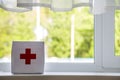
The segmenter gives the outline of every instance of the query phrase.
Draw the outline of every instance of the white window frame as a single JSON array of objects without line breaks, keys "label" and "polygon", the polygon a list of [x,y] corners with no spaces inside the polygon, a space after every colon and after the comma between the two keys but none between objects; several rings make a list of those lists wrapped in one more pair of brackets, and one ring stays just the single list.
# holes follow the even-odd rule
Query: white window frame
[{"label": "white window frame", "polygon": [[[94,63],[83,63],[75,62],[77,63],[71,62],[46,62],[45,65],[45,72],[97,72],[101,71],[106,72],[111,72],[109,71],[113,72],[115,71],[116,72],[120,72],[120,62],[117,60],[119,59],[114,58],[114,60],[111,64],[112,58],[111,60],[112,56],[108,57],[109,53],[110,55],[114,53],[114,9],[110,9],[112,10],[107,10],[109,11],[105,13],[100,15],[95,15],[94,18]],[[11,71],[10,67],[11,65],[11,63],[0,63],[0,71]],[[118,63],[119,62],[119,65],[117,65]],[[114,63],[115,62],[117,63]]]},{"label": "white window frame", "polygon": [[103,60],[103,67],[106,68],[118,69],[119,71],[120,67],[120,56],[115,56],[115,10],[117,9],[113,8],[111,8],[104,14],[103,21],[103,35],[104,33],[103,38],[103,55],[104,53]]}]

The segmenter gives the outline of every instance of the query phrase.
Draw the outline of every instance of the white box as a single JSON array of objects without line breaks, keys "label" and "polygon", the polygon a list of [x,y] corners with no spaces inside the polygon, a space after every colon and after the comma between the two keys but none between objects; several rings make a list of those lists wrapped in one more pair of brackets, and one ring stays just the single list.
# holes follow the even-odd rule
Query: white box
[{"label": "white box", "polygon": [[11,62],[12,60],[12,67],[11,65],[12,69],[11,68],[12,72],[13,73],[43,73],[44,71],[44,60],[45,62],[44,57],[44,42],[32,41],[13,41],[12,48],[12,57]]}]

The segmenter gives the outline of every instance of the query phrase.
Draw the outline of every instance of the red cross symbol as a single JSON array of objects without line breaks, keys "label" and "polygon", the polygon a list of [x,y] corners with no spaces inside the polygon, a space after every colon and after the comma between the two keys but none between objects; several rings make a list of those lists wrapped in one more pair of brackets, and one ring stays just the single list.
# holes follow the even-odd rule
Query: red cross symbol
[{"label": "red cross symbol", "polygon": [[31,64],[31,59],[36,59],[36,54],[35,53],[31,53],[31,49],[30,48],[26,48],[25,51],[25,53],[21,53],[20,55],[20,59],[25,59],[25,64],[28,64],[26,65]]}]

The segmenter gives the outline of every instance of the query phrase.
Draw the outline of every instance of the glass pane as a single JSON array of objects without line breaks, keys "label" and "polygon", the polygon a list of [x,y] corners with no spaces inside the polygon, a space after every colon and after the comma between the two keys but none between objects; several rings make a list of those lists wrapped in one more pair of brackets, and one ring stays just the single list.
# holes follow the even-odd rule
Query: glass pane
[{"label": "glass pane", "polygon": [[120,56],[120,10],[116,10],[115,13],[115,56]]},{"label": "glass pane", "polygon": [[26,40],[33,40],[35,37],[35,35],[33,31],[35,26],[35,11],[32,11],[23,13],[19,13],[11,12],[0,9],[0,61],[10,61],[10,57],[12,45],[12,41],[16,41],[15,40],[19,41],[23,40],[21,41]]},{"label": "glass pane", "polygon": [[70,25],[71,27],[70,19],[71,19],[70,17],[72,13],[72,11],[68,12],[56,12],[52,11],[47,8],[41,8],[41,25],[45,28],[47,29],[47,34],[48,32],[46,39],[45,37],[46,47],[46,55],[49,60],[47,61],[52,61],[50,60],[56,61],[57,59],[64,60],[62,59],[66,60],[65,59],[69,60],[68,59],[70,56],[70,27],[71,29]]},{"label": "glass pane", "polygon": [[46,51],[48,61],[65,61],[78,60],[78,58],[85,61],[86,59],[90,61],[90,58],[93,62],[94,54],[94,22],[93,15],[89,12],[89,8],[87,7],[78,7],[80,8],[76,8],[71,11],[67,12],[54,12],[48,9],[44,8],[41,9],[41,25],[47,29],[48,33],[47,38],[45,40],[47,48]]},{"label": "glass pane", "polygon": [[80,8],[76,9],[76,12],[74,13],[76,17],[75,20],[75,58],[93,58],[94,56],[94,19],[93,15],[89,12],[89,8],[85,7],[86,8]]}]

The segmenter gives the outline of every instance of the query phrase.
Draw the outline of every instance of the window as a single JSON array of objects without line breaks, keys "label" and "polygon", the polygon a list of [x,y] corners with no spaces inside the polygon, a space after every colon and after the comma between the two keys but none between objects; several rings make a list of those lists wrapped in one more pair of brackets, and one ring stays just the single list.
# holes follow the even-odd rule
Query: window
[{"label": "window", "polygon": [[[45,41],[46,43],[46,58],[47,56],[46,63],[47,61],[46,65],[48,65],[46,69],[46,71],[49,71],[50,64],[51,65],[53,69],[56,67],[56,64],[61,65],[59,66],[58,66],[60,71],[61,71],[65,70],[59,67],[61,66],[64,66],[66,65],[66,71],[72,70],[68,68],[66,64],[73,65],[71,64],[76,64],[73,66],[76,66],[73,70],[77,68],[78,63],[82,64],[82,66],[84,66],[83,64],[87,64],[94,65],[95,61],[94,60],[95,56],[94,51],[94,17],[91,13],[90,15],[89,8],[87,7],[80,7],[68,12],[55,12],[51,11],[47,8],[41,8],[39,12],[39,8],[37,8],[37,12],[36,23],[35,21],[35,17],[31,20],[23,20],[25,16],[26,19],[29,19],[27,14],[33,15],[35,12],[35,11],[28,13],[14,13],[19,17],[14,19],[16,20],[12,22],[15,24],[12,24],[10,29],[12,30],[16,30],[15,32],[13,31],[12,37],[10,41],[6,41],[5,44],[8,42],[11,42],[9,43],[10,47],[8,48],[11,48],[11,44],[12,40],[38,40]],[[27,35],[27,32],[29,31],[31,35]],[[56,70],[50,69],[50,71],[58,71]],[[37,31],[37,30],[41,30],[42,28],[43,34],[41,31]],[[10,14],[10,12],[5,12],[8,14]],[[10,27],[8,27],[4,29],[6,30]],[[24,21],[24,24],[22,24],[22,21]],[[5,37],[1,37],[5,40]],[[7,51],[5,50],[0,50],[2,51]],[[22,31],[23,34],[21,34],[21,31]],[[25,38],[23,35],[25,35],[26,34]],[[7,52],[9,53],[11,52],[9,51]],[[56,62],[52,62],[55,61],[56,59]],[[21,30],[20,31],[16,31],[19,30]],[[41,37],[39,36],[40,34],[41,36]],[[15,27],[12,26],[14,25]],[[9,35],[11,34],[6,34]],[[23,19],[21,19],[22,17]],[[8,40],[7,38],[6,40]],[[6,47],[8,47],[7,45]],[[5,20],[4,21],[5,23]],[[27,26],[29,27],[26,27]],[[24,31],[26,32],[23,32]]]},{"label": "window", "polygon": [[[70,72],[91,71],[119,71],[118,68],[120,68],[119,60],[119,56],[115,56],[114,43],[114,17],[115,19],[114,9],[112,9],[103,14],[93,16],[93,15],[89,13],[89,8],[85,6],[83,7],[79,7],[69,12],[55,12],[51,11],[47,8],[37,8],[34,10],[30,12],[24,13],[14,13],[3,11],[1,9],[1,18],[4,17],[4,19],[0,21],[0,24],[4,26],[0,26],[0,33],[1,39],[0,44],[3,46],[0,46],[0,56],[1,58],[7,54],[7,57],[10,58],[10,57],[11,56],[6,53],[10,53],[11,44],[12,40],[36,40],[45,41],[46,45],[46,58],[45,71],[66,72]],[[1,70],[5,71],[10,70],[10,63],[1,63],[0,70]],[[7,70],[6,68],[4,69],[5,66],[8,66]],[[32,17],[33,15],[32,19],[29,19],[31,15]],[[17,16],[14,18],[15,14]],[[27,35],[28,33],[29,31],[29,35]],[[41,30],[43,31],[38,31]]]}]

